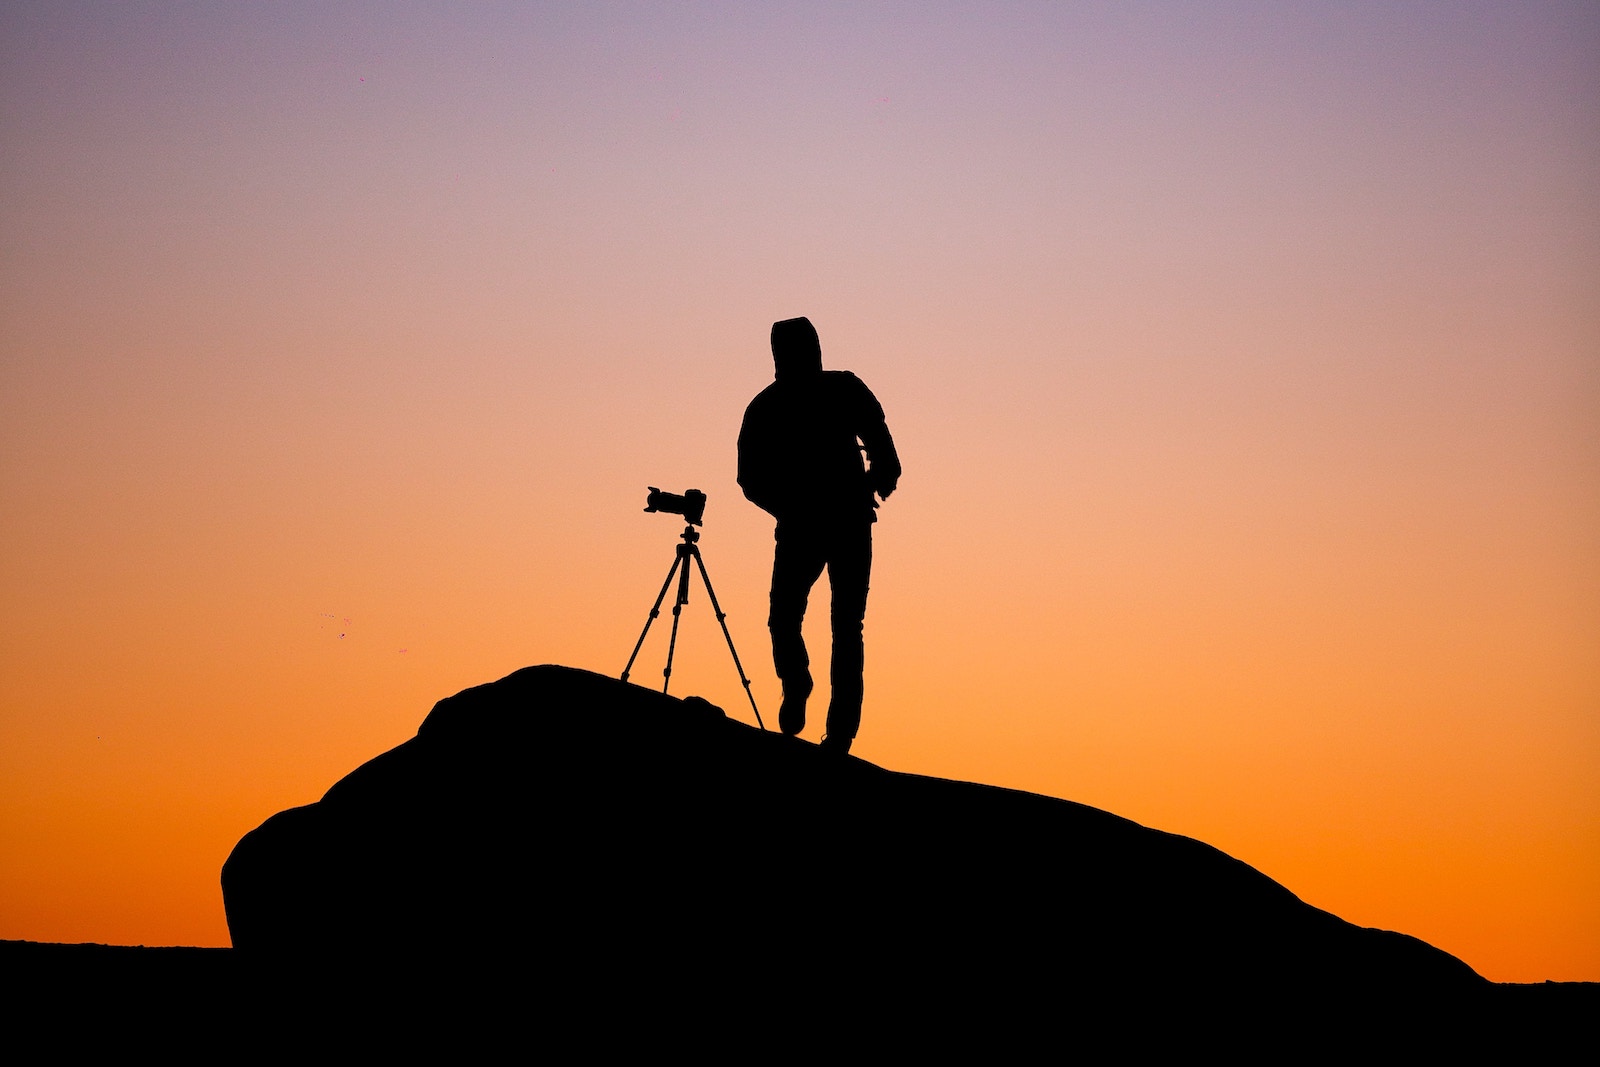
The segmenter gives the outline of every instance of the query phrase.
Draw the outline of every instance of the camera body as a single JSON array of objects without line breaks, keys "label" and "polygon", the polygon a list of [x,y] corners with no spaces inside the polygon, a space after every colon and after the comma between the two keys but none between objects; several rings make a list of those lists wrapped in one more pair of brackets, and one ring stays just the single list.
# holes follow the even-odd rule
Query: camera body
[{"label": "camera body", "polygon": [[690,489],[681,495],[663,491],[656,487],[648,487],[646,512],[660,512],[681,515],[690,525],[702,525],[707,497],[705,493],[697,489]]}]

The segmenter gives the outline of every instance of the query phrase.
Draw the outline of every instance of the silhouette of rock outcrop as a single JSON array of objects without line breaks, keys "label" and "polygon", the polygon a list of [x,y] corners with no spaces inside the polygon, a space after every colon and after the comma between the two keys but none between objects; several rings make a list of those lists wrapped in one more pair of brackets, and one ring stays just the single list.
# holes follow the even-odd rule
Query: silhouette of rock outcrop
[{"label": "silhouette of rock outcrop", "polygon": [[1263,874],[1201,842],[1150,829],[1088,806],[1018,791],[894,772],[727,719],[719,709],[569,668],[539,665],[438,702],[413,739],[357,768],[314,804],[278,813],[240,841],[221,872],[228,924],[242,960],[385,960],[422,974],[461,974],[463,961],[506,959],[560,978],[564,990],[628,989],[774,998],[826,1013],[913,1006],[925,1014],[982,1004],[1033,1014],[1084,988],[1169,998],[1218,989],[1285,1000],[1399,1002],[1430,995],[1469,996],[1490,985],[1459,960],[1407,935],[1358,927],[1306,904]]}]

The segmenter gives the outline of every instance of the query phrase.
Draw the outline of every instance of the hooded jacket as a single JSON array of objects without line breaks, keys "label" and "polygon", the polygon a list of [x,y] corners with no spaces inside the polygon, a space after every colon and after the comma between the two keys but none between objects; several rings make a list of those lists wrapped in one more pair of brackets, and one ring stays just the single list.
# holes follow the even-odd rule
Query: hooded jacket
[{"label": "hooded jacket", "polygon": [[[875,521],[875,492],[886,496],[894,489],[902,470],[881,406],[868,387],[850,371],[822,371],[818,341],[809,321],[800,319],[775,323],[772,338],[776,380],[753,399],[746,411],[738,442],[738,481],[747,498],[774,516],[780,524],[826,525]],[[863,462],[863,450],[871,463],[870,471]]]}]

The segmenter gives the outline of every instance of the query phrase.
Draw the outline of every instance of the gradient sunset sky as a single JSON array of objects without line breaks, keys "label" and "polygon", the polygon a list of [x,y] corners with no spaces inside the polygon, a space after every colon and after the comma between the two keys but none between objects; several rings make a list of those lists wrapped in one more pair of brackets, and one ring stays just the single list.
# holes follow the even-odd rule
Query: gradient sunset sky
[{"label": "gradient sunset sky", "polygon": [[[982,781],[1068,798],[1216,845],[1347,920],[1421,936],[1496,980],[1600,980],[1600,6],[1585,3],[487,4],[4,3],[0,19],[0,939],[227,945],[218,870],[239,836],[411,735],[435,700],[537,662],[619,673],[671,558],[679,523],[641,512],[646,484],[708,492],[705,558],[764,711],[778,703],[764,627],[772,523],[737,491],[734,442],[745,403],[770,380],[770,322],[810,315],[829,367],[854,369],[882,400],[907,473],[877,526],[860,756],[892,769]],[[673,685],[750,716],[709,607],[689,605]],[[657,628],[634,677],[658,681],[666,636]],[[807,626],[826,657],[825,583]]]}]

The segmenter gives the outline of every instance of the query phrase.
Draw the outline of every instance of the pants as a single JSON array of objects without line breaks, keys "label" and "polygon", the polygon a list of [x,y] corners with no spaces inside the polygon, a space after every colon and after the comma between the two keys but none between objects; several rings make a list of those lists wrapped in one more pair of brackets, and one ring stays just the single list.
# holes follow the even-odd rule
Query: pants
[{"label": "pants", "polygon": [[863,627],[871,565],[871,522],[854,522],[820,527],[781,523],[777,528],[768,624],[772,638],[775,669],[788,694],[797,687],[802,694],[811,691],[810,660],[801,634],[810,591],[826,566],[830,576],[832,629],[831,696],[826,728],[829,737],[853,738],[858,731],[863,695]]}]

